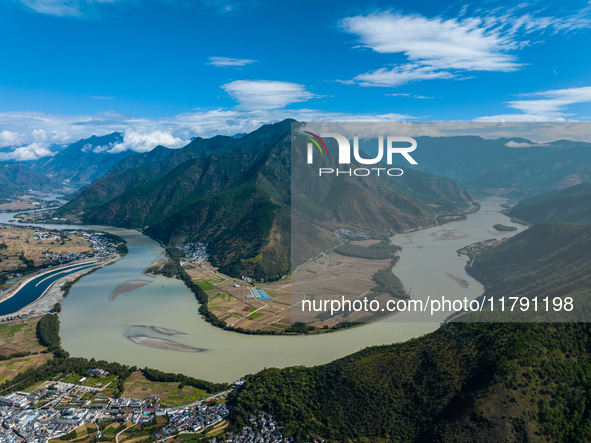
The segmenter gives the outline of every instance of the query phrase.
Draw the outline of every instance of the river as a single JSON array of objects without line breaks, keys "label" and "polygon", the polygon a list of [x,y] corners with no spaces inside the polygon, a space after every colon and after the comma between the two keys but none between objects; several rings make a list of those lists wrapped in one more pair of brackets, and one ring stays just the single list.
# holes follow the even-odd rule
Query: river
[{"label": "river", "polygon": [[[111,293],[119,284],[132,280],[146,280],[141,272],[165,252],[156,241],[133,230],[93,226],[83,227],[104,230],[123,237],[127,242],[129,254],[115,264],[101,269],[79,281],[63,301],[60,317],[62,345],[72,356],[100,359],[184,374],[215,382],[229,382],[267,367],[308,366],[323,364],[370,346],[404,341],[434,331],[448,314],[422,318],[417,321],[401,313],[386,320],[335,333],[309,336],[255,336],[238,334],[213,327],[201,319],[198,312],[199,307],[193,295],[181,281],[158,276],[152,283],[108,301]],[[483,202],[481,211],[470,215],[464,220],[412,233],[411,237],[396,234],[393,241],[402,246],[401,257],[394,270],[408,289],[412,288],[412,299],[423,299],[435,295],[452,299],[474,298],[482,293],[482,286],[466,274],[464,268],[467,258],[458,256],[456,251],[466,245],[491,238],[492,225],[499,223],[518,227],[518,231],[503,233],[505,238],[521,231],[524,227],[510,223],[509,218],[499,212],[504,199],[490,198]],[[128,339],[138,329],[154,338],[166,339],[170,337],[146,326],[171,329],[185,334],[174,336],[174,341],[206,351],[192,353],[157,349],[139,345]],[[469,282],[468,288],[463,288],[445,272]],[[54,229],[77,228],[82,226],[44,225]],[[12,214],[0,214],[0,222],[5,222]],[[453,229],[456,234],[451,239],[443,240]]]}]

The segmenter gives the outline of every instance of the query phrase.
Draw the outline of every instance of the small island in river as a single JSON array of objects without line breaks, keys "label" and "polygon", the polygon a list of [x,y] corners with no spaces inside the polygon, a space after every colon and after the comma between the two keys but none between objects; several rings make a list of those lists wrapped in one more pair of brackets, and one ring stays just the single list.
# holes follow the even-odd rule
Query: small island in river
[{"label": "small island in river", "polygon": [[175,342],[170,340],[164,339],[145,336],[135,336],[127,338],[137,344],[155,348],[160,349],[177,351],[184,352],[203,352],[207,349],[193,347]]},{"label": "small island in river", "polygon": [[151,281],[139,280],[132,280],[123,283],[119,285],[115,288],[110,296],[110,301],[114,301],[118,296],[123,294],[140,288],[148,284],[152,283]]},{"label": "small island in river", "polygon": [[501,224],[496,224],[492,226],[494,227],[493,228],[498,231],[503,231],[512,232],[517,230],[518,228],[516,227],[508,226]]}]

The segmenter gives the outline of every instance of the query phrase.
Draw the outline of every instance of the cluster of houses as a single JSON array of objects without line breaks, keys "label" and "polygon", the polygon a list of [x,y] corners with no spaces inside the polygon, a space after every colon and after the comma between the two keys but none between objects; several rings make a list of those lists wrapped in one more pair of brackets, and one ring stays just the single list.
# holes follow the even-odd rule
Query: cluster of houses
[{"label": "cluster of houses", "polygon": [[175,247],[182,252],[187,262],[192,263],[197,263],[201,262],[208,261],[209,258],[207,252],[207,245],[203,243],[199,242],[195,242],[191,243],[186,243]]},{"label": "cluster of houses", "polygon": [[0,442],[17,443],[44,443],[69,433],[85,423],[118,422],[128,422],[143,424],[151,423],[156,416],[168,416],[167,427],[160,429],[157,437],[165,437],[181,432],[197,432],[220,422],[227,417],[229,410],[225,404],[208,406],[201,402],[188,406],[175,408],[161,407],[159,397],[148,397],[144,399],[120,398],[112,398],[101,395],[100,389],[69,383],[48,381],[32,393],[22,392],[15,392],[0,398]]},{"label": "cluster of houses", "polygon": [[1,423],[0,434],[0,442],[12,443],[35,442],[41,443],[68,433],[85,422],[93,420],[96,412],[88,410],[76,410],[72,408],[57,410],[59,409],[21,409],[5,407],[0,407],[0,419]]},{"label": "cluster of houses", "polygon": [[158,439],[165,439],[173,434],[181,432],[198,432],[210,427],[214,426],[226,418],[229,413],[229,410],[226,404],[220,404],[213,406],[207,406],[204,404],[199,404],[192,407],[177,408],[169,410],[167,414],[169,421],[168,425],[164,428],[160,429],[154,436]]},{"label": "cluster of houses", "polygon": [[84,237],[90,244],[96,257],[102,257],[117,254],[117,250],[115,242],[111,239],[105,236],[101,233],[89,233],[82,231],[77,231],[76,235]]},{"label": "cluster of houses", "polygon": [[62,253],[54,252],[46,254],[46,258],[42,260],[52,262],[56,264],[65,264],[74,261],[84,259],[88,257],[88,253],[82,252],[70,251]]},{"label": "cluster of houses", "polygon": [[371,238],[367,233],[353,231],[349,229],[342,228],[334,231],[333,236],[341,240],[348,239],[361,240],[365,240]]},{"label": "cluster of houses", "polygon": [[[226,434],[225,443],[277,443],[282,442],[284,438],[282,434],[283,428],[276,425],[272,416],[269,414],[259,410],[254,415],[252,413],[249,418],[250,425],[245,425],[238,434]],[[222,443],[222,440],[214,438],[208,443]]]},{"label": "cluster of houses", "polygon": [[[31,393],[19,391],[0,397],[0,443],[44,443],[70,433],[85,423],[94,423],[98,427],[99,423],[116,422],[152,425],[159,416],[166,416],[165,425],[151,435],[149,441],[162,441],[179,434],[188,433],[195,433],[214,428],[228,417],[230,410],[226,403],[213,401],[217,397],[226,395],[228,391],[190,405],[178,407],[161,406],[159,397],[147,397],[143,399],[122,398],[112,398],[101,394],[102,389],[81,384],[87,377],[81,377],[77,384],[60,381],[46,381]],[[236,434],[224,433],[225,439],[212,438],[209,443],[279,443],[284,441],[283,432],[284,428],[277,425],[271,415],[262,411],[249,415],[247,424]],[[101,369],[88,369],[88,376],[104,377],[109,373]],[[233,385],[240,386],[244,380],[240,380]],[[285,441],[293,441],[292,437]]]},{"label": "cluster of houses", "polygon": [[467,255],[471,258],[471,263],[470,261],[469,267],[471,267],[477,255],[490,249],[491,247],[496,246],[506,239],[499,240],[495,239],[491,239],[483,242],[478,242],[468,246],[464,249],[467,251]]},{"label": "cluster of houses", "polygon": [[35,231],[33,236],[32,237],[32,238],[37,239],[44,241],[51,240],[59,241],[61,240],[61,236],[60,235],[48,232],[40,231]]},{"label": "cluster of houses", "polygon": [[89,242],[93,252],[81,252],[71,251],[62,253],[54,252],[47,255],[45,260],[48,260],[58,264],[62,264],[91,257],[105,257],[117,254],[116,244],[109,238],[104,236],[100,233],[88,233],[83,231],[79,231],[74,234],[80,237],[82,237]]}]

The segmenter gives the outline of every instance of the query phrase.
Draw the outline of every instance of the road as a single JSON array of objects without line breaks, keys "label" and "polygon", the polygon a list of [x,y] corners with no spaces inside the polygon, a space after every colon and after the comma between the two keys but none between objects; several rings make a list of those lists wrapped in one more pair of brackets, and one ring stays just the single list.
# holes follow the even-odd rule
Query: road
[{"label": "road", "polygon": [[195,406],[204,402],[206,402],[219,397],[224,396],[231,392],[234,389],[230,389],[230,390],[225,391],[212,396],[202,400],[186,405],[174,408],[171,408],[172,411],[181,410],[190,407]]}]

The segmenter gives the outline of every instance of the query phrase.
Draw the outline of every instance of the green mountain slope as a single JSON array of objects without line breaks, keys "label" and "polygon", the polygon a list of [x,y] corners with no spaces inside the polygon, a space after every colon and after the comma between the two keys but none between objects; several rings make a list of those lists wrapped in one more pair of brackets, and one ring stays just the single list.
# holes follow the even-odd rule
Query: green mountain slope
[{"label": "green mountain slope", "polygon": [[217,136],[210,139],[197,138],[182,149],[172,150],[159,146],[147,153],[131,155],[119,161],[111,167],[107,176],[103,177],[80,190],[75,197],[64,209],[68,211],[89,209],[105,204],[114,198],[139,185],[143,186],[157,181],[186,161],[215,154],[220,155],[227,154],[240,149],[263,150],[268,150],[279,141],[285,132],[289,131],[292,120],[286,120],[273,125],[265,125],[240,139],[224,136]]},{"label": "green mountain slope", "polygon": [[159,145],[150,151],[145,153],[131,155],[117,162],[109,169],[108,173],[111,174],[134,168],[151,165],[162,162],[168,159],[179,152],[176,150],[170,149],[160,145]]},{"label": "green mountain slope", "polygon": [[591,183],[582,183],[562,190],[544,194],[521,201],[508,212],[508,215],[528,222],[532,224],[544,221],[551,221],[560,220],[572,223],[591,223]]},{"label": "green mountain slope", "polygon": [[[470,274],[485,284],[484,298],[498,300],[502,296],[508,301],[508,297],[525,297],[531,300],[537,296],[540,309],[535,313],[533,306],[524,312],[519,309],[502,314],[498,310],[493,314],[482,314],[485,318],[518,321],[545,319],[579,321],[587,321],[591,319],[591,224],[578,225],[558,221],[539,223],[507,240],[495,247],[478,255],[469,269]],[[545,312],[541,301],[548,296],[550,301],[556,297],[563,298],[567,296],[572,297],[574,301],[574,308],[570,313],[563,310],[555,312],[551,301],[549,312]]]},{"label": "green mountain slope", "polygon": [[295,120],[288,119],[274,125],[265,125],[249,134],[246,134],[238,140],[235,136],[231,137],[221,135],[206,139],[199,137],[194,138],[188,145],[178,150],[174,150],[159,146],[149,152],[130,156],[118,162],[110,169],[109,173],[114,173],[123,171],[128,169],[151,165],[162,162],[173,157],[177,157],[176,165],[193,158],[203,158],[212,155],[221,155],[230,153],[238,149],[264,150],[269,149],[270,146],[278,141],[274,136],[278,130],[289,131],[291,122]]},{"label": "green mountain slope", "polygon": [[333,441],[412,442],[582,442],[591,440],[591,358],[591,326],[584,324],[448,324],[432,334],[400,344],[369,348],[323,366],[308,368],[269,369],[247,377],[244,387],[231,401],[234,405],[231,416],[232,426],[238,430],[246,421],[247,414],[259,408],[269,411],[285,429],[284,435],[295,435],[297,441],[309,441],[308,436],[319,436]]}]

